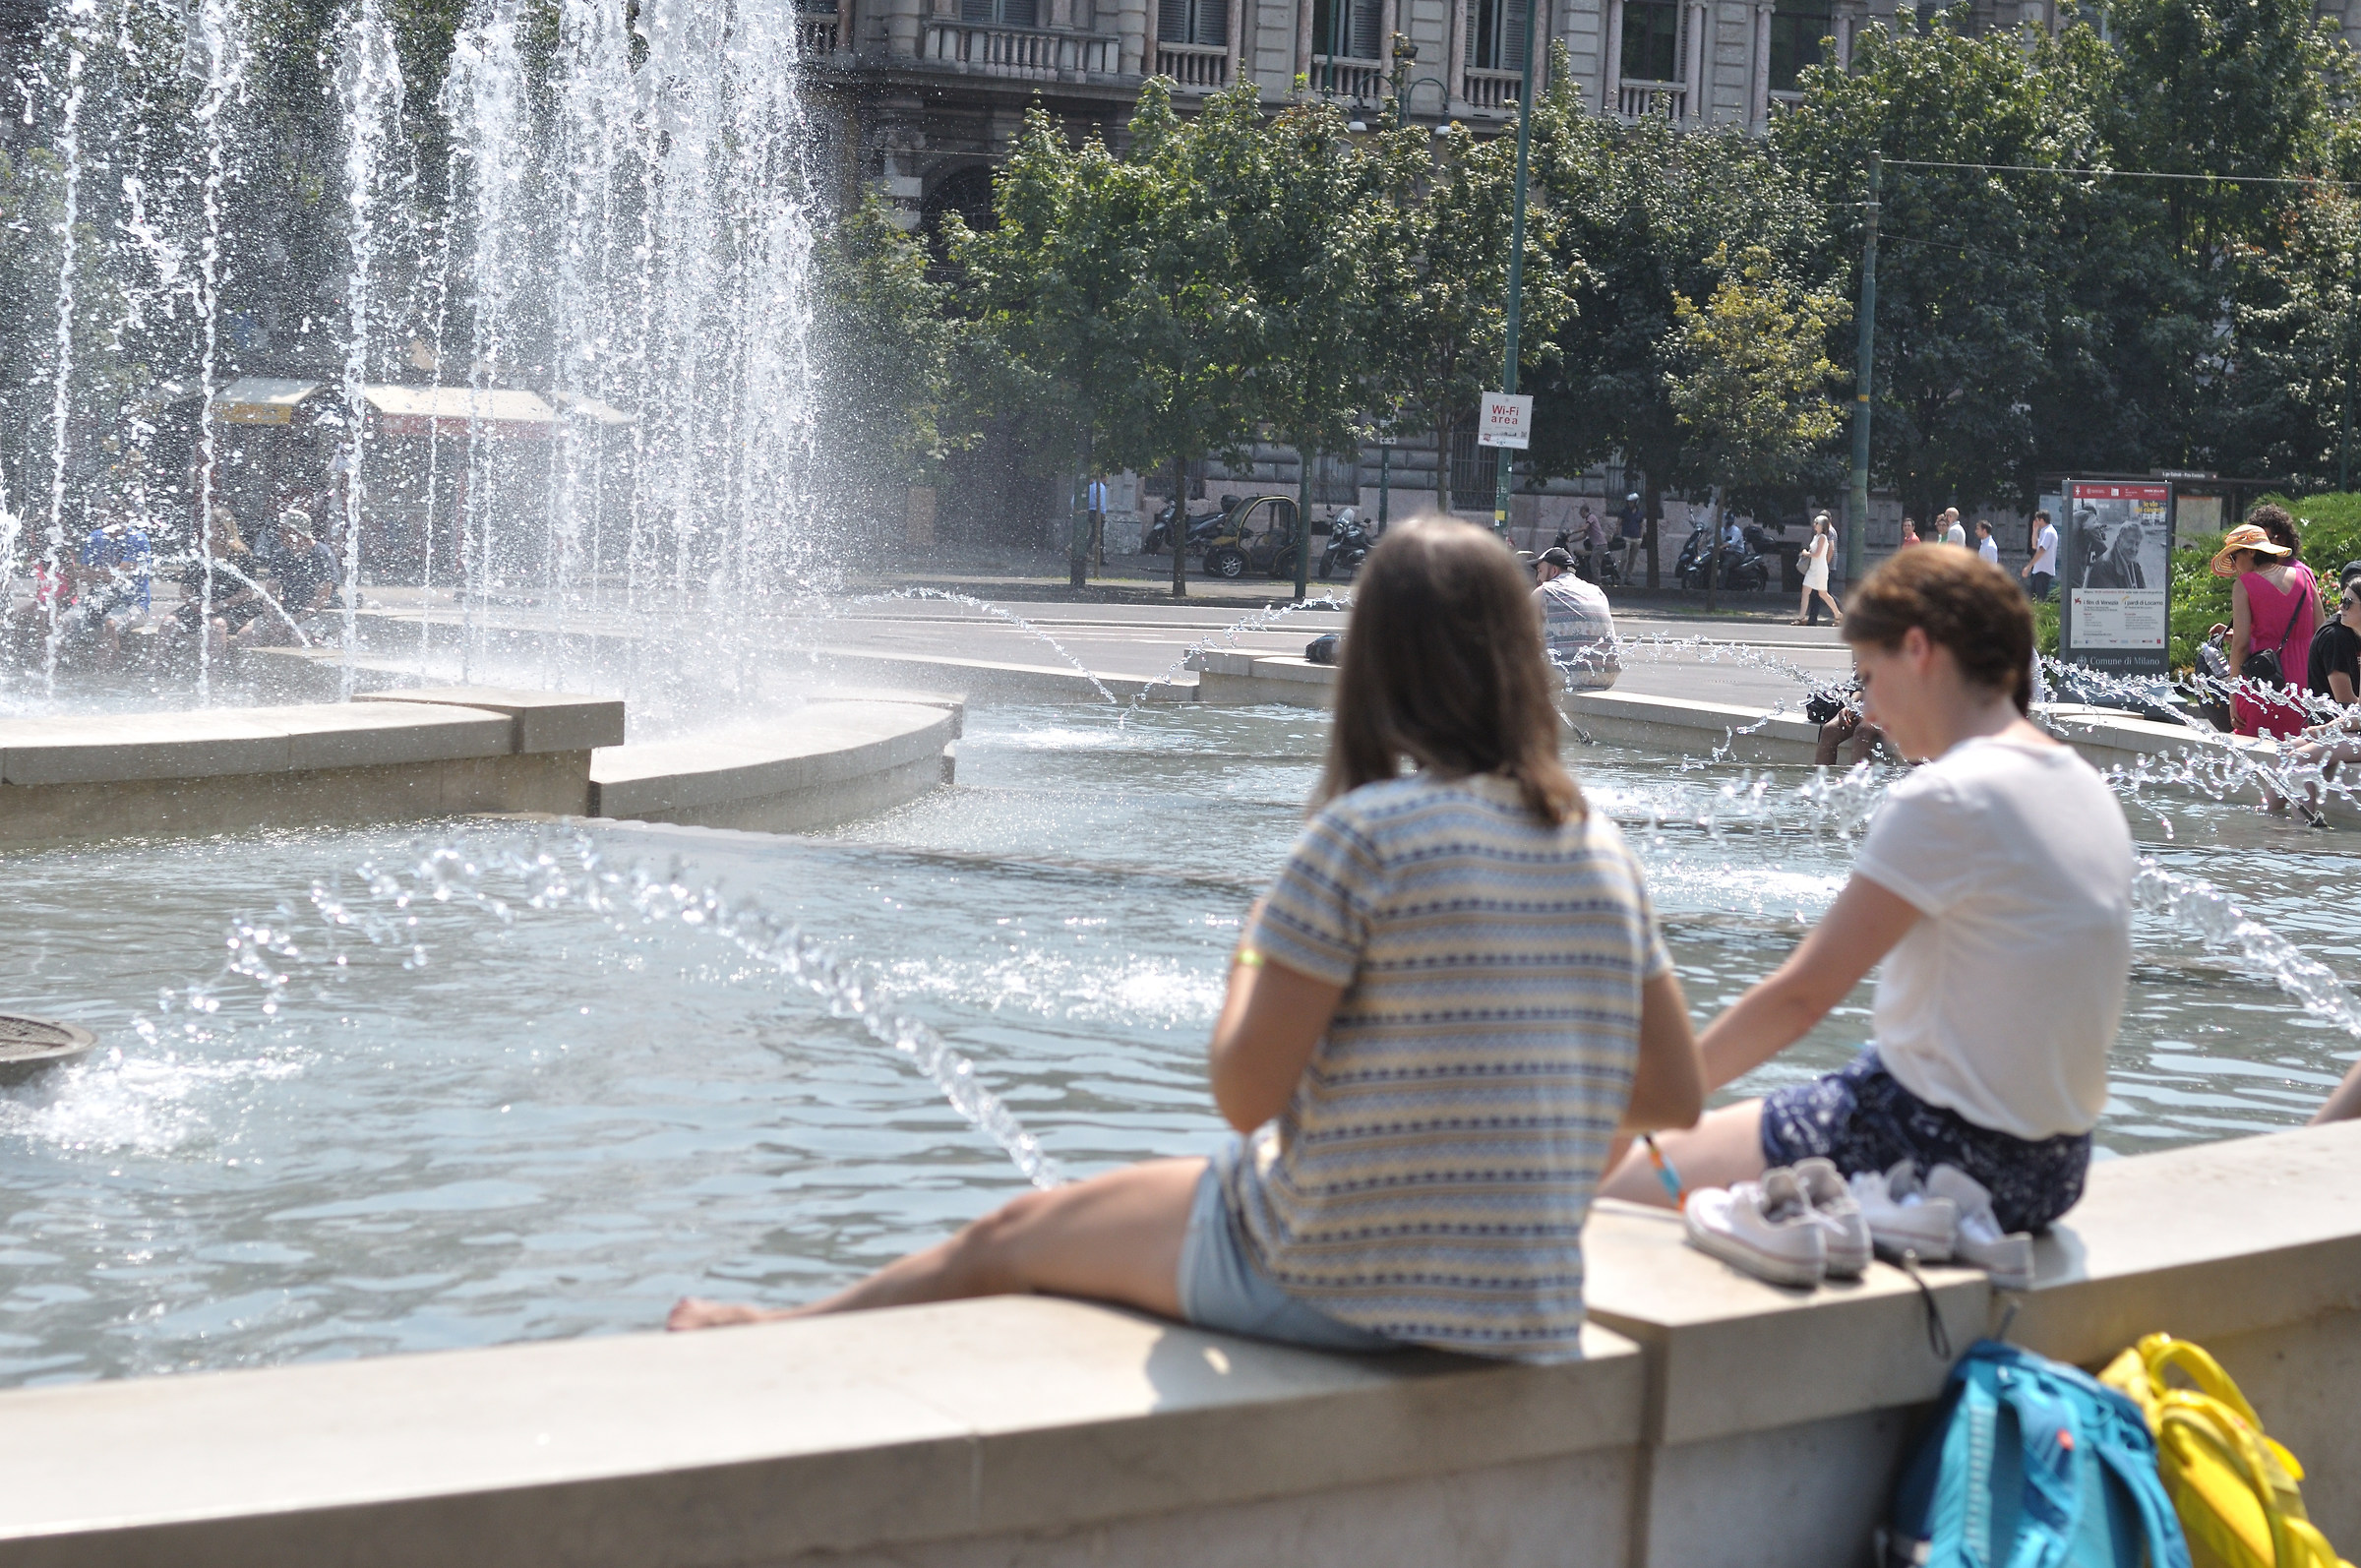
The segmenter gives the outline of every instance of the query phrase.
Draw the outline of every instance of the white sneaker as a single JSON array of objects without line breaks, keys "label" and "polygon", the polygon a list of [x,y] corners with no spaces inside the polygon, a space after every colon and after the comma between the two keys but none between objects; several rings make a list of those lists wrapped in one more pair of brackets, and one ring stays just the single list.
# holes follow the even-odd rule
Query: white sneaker
[{"label": "white sneaker", "polygon": [[1693,1192],[1683,1210],[1688,1241],[1697,1247],[1772,1284],[1808,1287],[1819,1284],[1827,1272],[1825,1232],[1791,1171],[1778,1167],[1766,1173],[1761,1182],[1740,1182],[1727,1189],[1710,1188]]},{"label": "white sneaker", "polygon": [[1987,1271],[1996,1289],[2028,1290],[2033,1281],[2033,1247],[2030,1234],[2002,1232],[1992,1211],[1989,1192],[1964,1171],[1947,1164],[1938,1164],[1929,1172],[1927,1191],[1956,1205],[1959,1217],[1955,1252],[1958,1259]]},{"label": "white sneaker", "polygon": [[1824,1233],[1827,1274],[1833,1278],[1853,1279],[1864,1273],[1873,1257],[1873,1236],[1861,1208],[1832,1161],[1820,1156],[1800,1160],[1791,1168],[1799,1188]]},{"label": "white sneaker", "polygon": [[1959,1219],[1958,1206],[1948,1198],[1929,1195],[1919,1182],[1914,1162],[1905,1158],[1887,1173],[1863,1172],[1851,1176],[1849,1186],[1879,1251],[1898,1256],[1907,1251],[1931,1264],[1951,1260]]}]

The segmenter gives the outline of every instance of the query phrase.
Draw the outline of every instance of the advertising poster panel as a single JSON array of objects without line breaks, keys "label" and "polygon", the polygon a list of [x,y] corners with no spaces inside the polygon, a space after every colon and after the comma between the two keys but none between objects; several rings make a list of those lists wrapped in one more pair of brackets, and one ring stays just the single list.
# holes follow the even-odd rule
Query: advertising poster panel
[{"label": "advertising poster panel", "polygon": [[2114,674],[2164,674],[2168,668],[2168,563],[2173,541],[2169,484],[2158,482],[2071,480],[2063,486],[2059,592],[2061,602],[2061,654],[2067,661]]}]

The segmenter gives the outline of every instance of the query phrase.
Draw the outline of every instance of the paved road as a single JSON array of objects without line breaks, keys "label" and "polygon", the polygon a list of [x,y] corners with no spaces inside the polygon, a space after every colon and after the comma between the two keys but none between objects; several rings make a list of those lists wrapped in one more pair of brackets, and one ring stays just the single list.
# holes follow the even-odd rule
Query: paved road
[{"label": "paved road", "polygon": [[[922,601],[859,607],[812,628],[817,640],[828,648],[882,654],[910,654],[1030,664],[1060,662],[1041,642],[1050,637],[1095,673],[1145,680],[1170,674],[1193,645],[1297,653],[1313,636],[1342,627],[1345,617],[1333,611],[1298,610],[1268,628],[1240,630],[1269,612],[1246,613],[1240,606],[1113,604],[1084,606],[1000,601],[993,608],[1027,620],[1038,635],[984,610],[957,604]],[[1832,631],[1751,621],[1722,623],[1638,613],[1617,619],[1620,633],[1643,643],[1618,684],[1618,690],[1766,705],[1797,696],[1799,682],[1785,669],[1798,669],[1822,680],[1845,676],[1851,662]],[[1700,636],[1714,640],[1711,648],[1697,646]]]}]

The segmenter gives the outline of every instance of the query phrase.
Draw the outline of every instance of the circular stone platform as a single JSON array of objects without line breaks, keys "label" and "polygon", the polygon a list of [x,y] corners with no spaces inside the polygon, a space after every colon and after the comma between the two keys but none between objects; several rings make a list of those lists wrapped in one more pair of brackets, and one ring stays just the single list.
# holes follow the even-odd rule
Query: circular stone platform
[{"label": "circular stone platform", "polygon": [[19,1015],[0,1014],[0,1084],[20,1082],[48,1067],[80,1056],[93,1048],[97,1039],[91,1031],[73,1024]]}]

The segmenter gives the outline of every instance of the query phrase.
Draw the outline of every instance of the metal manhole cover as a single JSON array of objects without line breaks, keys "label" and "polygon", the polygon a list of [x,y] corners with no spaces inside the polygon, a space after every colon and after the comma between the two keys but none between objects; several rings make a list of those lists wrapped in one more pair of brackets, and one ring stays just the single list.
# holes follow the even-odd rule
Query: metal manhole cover
[{"label": "metal manhole cover", "polygon": [[13,1081],[53,1064],[76,1057],[90,1051],[97,1043],[93,1033],[75,1024],[17,1015],[0,1014],[0,1081]]}]

